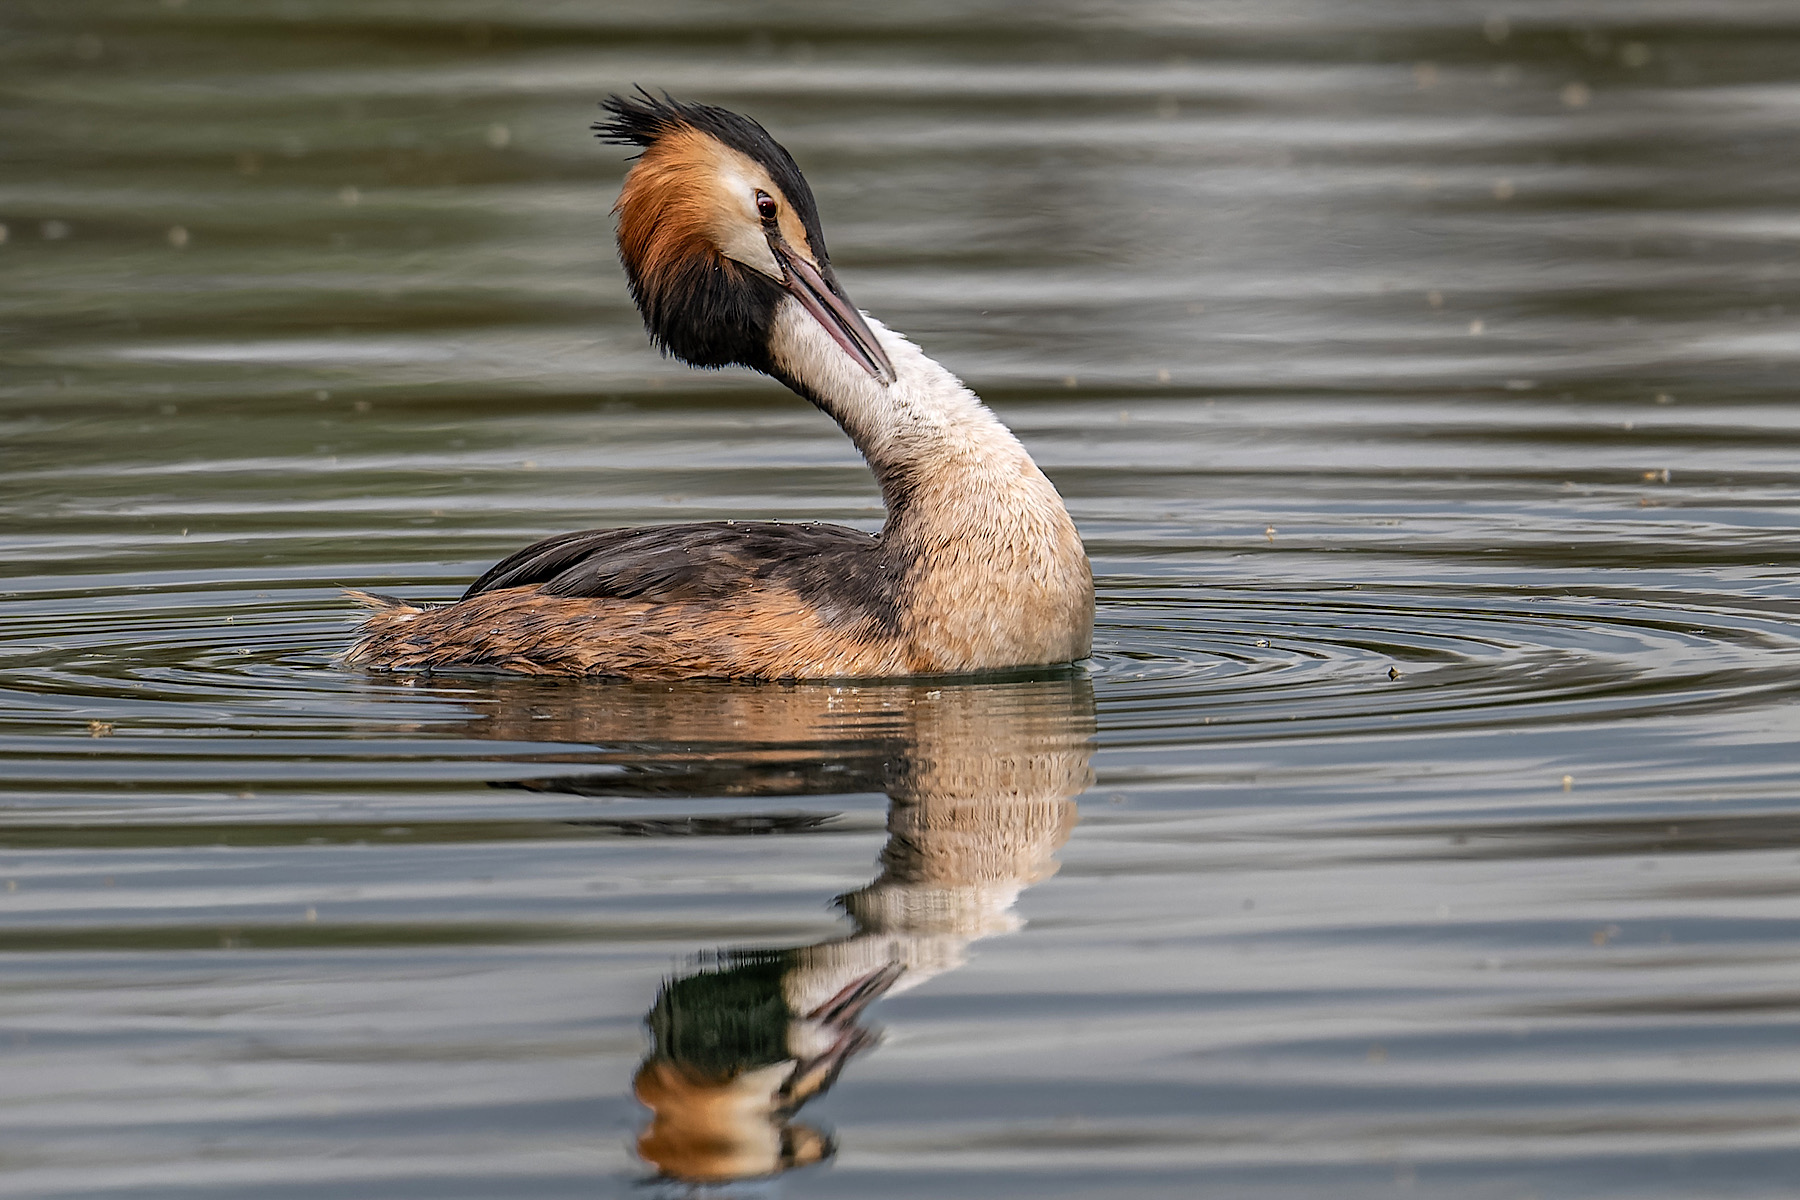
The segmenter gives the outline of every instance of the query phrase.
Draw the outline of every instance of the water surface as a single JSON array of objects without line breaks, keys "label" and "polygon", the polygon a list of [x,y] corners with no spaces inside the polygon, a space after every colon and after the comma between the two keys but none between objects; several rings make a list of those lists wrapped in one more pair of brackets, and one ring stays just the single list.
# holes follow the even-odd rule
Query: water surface
[{"label": "water surface", "polygon": [[[27,1197],[584,1197],[692,1190],[831,1197],[1778,1197],[1800,1177],[1799,469],[1800,13],[1776,1],[819,5],[18,0],[0,19],[0,738],[0,1194]],[[647,345],[611,251],[609,210],[624,158],[587,135],[599,97],[637,82],[754,113],[806,168],[850,294],[966,377],[1017,431],[1071,503],[1100,580],[1096,657],[1079,669],[976,681],[752,687],[370,676],[334,666],[355,618],[343,585],[444,600],[511,549],[568,528],[742,516],[880,523],[879,493],[833,425],[765,379],[662,362]]]}]

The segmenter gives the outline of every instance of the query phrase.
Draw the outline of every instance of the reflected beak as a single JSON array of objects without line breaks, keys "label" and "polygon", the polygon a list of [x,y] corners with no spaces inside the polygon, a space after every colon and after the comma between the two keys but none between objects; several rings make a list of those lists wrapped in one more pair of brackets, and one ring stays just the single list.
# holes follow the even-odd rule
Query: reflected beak
[{"label": "reflected beak", "polygon": [[852,981],[836,994],[805,1015],[807,1019],[838,1026],[847,1026],[857,1020],[865,1009],[889,990],[906,971],[900,963],[890,963]]},{"label": "reflected beak", "polygon": [[797,1063],[793,1072],[778,1094],[783,1108],[790,1112],[796,1110],[813,1097],[829,1089],[851,1058],[876,1044],[877,1036],[861,1026],[853,1026],[843,1032],[826,1051],[812,1059]]},{"label": "reflected beak", "polygon": [[789,247],[781,237],[771,234],[768,244],[786,272],[785,287],[849,355],[873,377],[884,385],[893,383],[896,377],[891,363],[861,315],[841,292],[834,280],[827,280],[818,269]]}]

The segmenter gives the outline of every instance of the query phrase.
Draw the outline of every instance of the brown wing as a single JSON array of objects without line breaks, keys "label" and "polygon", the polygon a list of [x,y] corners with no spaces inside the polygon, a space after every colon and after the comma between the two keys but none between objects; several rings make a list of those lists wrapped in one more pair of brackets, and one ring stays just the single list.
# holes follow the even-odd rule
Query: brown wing
[{"label": "brown wing", "polygon": [[710,522],[567,533],[531,545],[492,567],[464,592],[464,599],[507,588],[530,587],[547,596],[631,599],[658,602],[726,599],[757,586],[780,584],[815,602],[850,601],[864,609],[891,609],[899,572],[888,561],[880,537],[838,525],[764,522]]}]

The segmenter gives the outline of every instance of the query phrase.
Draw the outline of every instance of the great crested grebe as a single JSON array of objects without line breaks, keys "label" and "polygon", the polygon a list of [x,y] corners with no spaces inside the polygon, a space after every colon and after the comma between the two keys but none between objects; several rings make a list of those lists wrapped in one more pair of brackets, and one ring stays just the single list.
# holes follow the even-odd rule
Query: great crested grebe
[{"label": "great crested grebe", "polygon": [[434,608],[353,592],[372,609],[345,661],[386,670],[481,668],[540,674],[771,679],[952,673],[1073,662],[1090,651],[1094,595],[1086,552],[1060,497],[1011,432],[948,370],[850,304],[830,265],[812,193],[791,156],[755,121],[723,109],[641,93],[604,102],[611,118],[593,127],[609,143],[642,147],[616,203],[620,257],[649,333],[663,351],[699,368],[741,364],[770,375],[836,419],[868,462],[882,490],[888,517],[879,535],[829,524],[728,521],[575,532],[540,541],[488,569],[455,603]]}]

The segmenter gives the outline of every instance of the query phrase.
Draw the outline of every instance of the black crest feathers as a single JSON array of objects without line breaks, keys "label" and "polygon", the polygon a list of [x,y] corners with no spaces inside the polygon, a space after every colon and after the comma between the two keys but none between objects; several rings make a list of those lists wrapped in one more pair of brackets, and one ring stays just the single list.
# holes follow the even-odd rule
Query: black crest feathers
[{"label": "black crest feathers", "polygon": [[639,86],[636,96],[613,95],[601,102],[601,108],[611,116],[595,123],[590,127],[602,141],[613,145],[649,147],[669,131],[683,123],[680,113],[681,105],[666,94],[661,101]]}]

